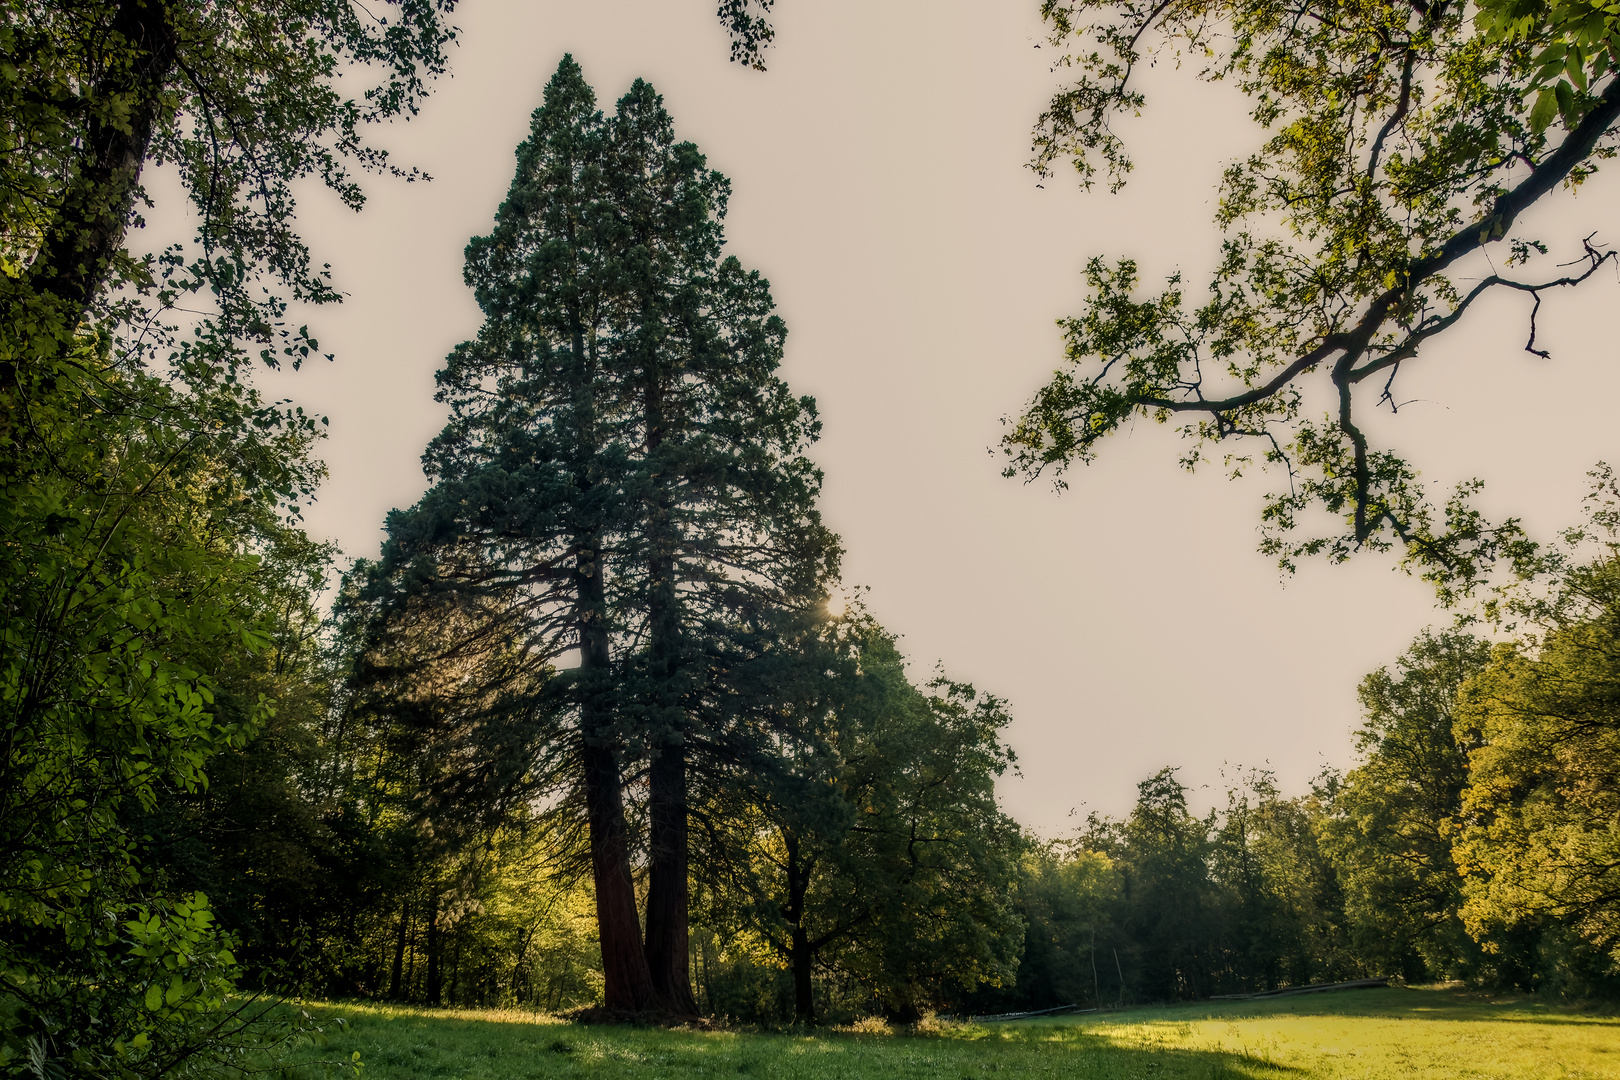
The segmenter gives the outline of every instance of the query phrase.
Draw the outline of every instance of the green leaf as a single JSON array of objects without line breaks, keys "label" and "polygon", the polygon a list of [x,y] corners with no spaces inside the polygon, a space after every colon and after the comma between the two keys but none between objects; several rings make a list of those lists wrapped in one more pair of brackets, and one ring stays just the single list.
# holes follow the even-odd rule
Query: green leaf
[{"label": "green leaf", "polygon": [[1574,114],[1574,92],[1568,81],[1560,80],[1554,87],[1558,111],[1567,127],[1573,127],[1577,119]]},{"label": "green leaf", "polygon": [[1569,57],[1566,64],[1566,70],[1575,87],[1584,93],[1587,88],[1585,65],[1579,50],[1575,50]]},{"label": "green leaf", "polygon": [[1544,88],[1539,93],[1530,114],[1530,126],[1533,133],[1538,134],[1544,133],[1558,109],[1558,101],[1553,90]]},{"label": "green leaf", "polygon": [[1531,81],[1532,86],[1538,85],[1548,81],[1565,70],[1565,62],[1560,59],[1542,66]]},{"label": "green leaf", "polygon": [[162,989],[154,983],[148,986],[145,996],[145,1005],[148,1010],[155,1012],[162,1008],[164,996]]},{"label": "green leaf", "polygon": [[1559,68],[1564,65],[1567,52],[1566,46],[1560,42],[1555,42],[1539,54],[1535,59],[1534,63],[1543,68],[1550,67]]}]

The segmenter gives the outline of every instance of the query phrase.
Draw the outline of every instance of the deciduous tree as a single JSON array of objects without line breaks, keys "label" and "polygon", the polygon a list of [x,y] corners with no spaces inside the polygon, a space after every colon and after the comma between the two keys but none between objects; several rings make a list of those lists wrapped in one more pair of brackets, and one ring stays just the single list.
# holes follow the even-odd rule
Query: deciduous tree
[{"label": "deciduous tree", "polygon": [[1357,950],[1382,973],[1399,973],[1410,980],[1471,976],[1471,959],[1478,954],[1460,923],[1461,883],[1453,858],[1454,826],[1468,778],[1469,733],[1457,726],[1456,698],[1461,687],[1487,664],[1490,644],[1463,631],[1419,634],[1392,669],[1381,668],[1365,677],[1358,692],[1365,717],[1356,739],[1362,761],[1335,786],[1325,827],[1327,845],[1339,870]]},{"label": "deciduous tree", "polygon": [[892,638],[863,613],[828,629],[834,648],[821,660],[823,692],[801,702],[794,742],[774,768],[760,772],[726,827],[731,858],[715,858],[717,900],[726,920],[762,937],[771,953],[792,971],[795,1018],[815,1020],[814,975],[828,971],[857,981],[886,1012],[909,1019],[985,985],[1010,984],[1021,926],[1010,896],[1020,844],[1017,826],[997,808],[993,784],[1014,759],[998,737],[1007,720],[1001,701],[941,676],[923,688],[912,686]]},{"label": "deciduous tree", "polygon": [[[288,305],[338,300],[326,267],[315,267],[297,231],[295,190],[314,180],[356,209],[364,199],[355,176],[368,171],[415,177],[364,142],[367,124],[412,114],[446,60],[453,0],[388,0],[371,8],[336,0],[221,5],[191,0],[8,0],[0,6],[0,121],[7,152],[0,156],[0,588],[0,908],[7,1061],[30,1060],[35,1071],[159,1073],[183,1067],[230,1026],[212,1014],[235,968],[202,898],[164,899],[127,823],[164,796],[201,792],[207,760],[225,746],[238,749],[267,710],[256,702],[230,716],[214,695],[221,673],[272,639],[279,613],[256,560],[279,544],[322,471],[309,455],[315,419],[257,394],[249,376],[254,361],[296,366],[319,350],[307,328],[288,325]],[[153,256],[131,251],[128,233],[152,204],[142,180],[154,162],[174,169],[197,215],[195,236],[158,238]],[[727,2],[720,13],[739,36],[738,58],[756,60],[770,33],[757,6]],[[342,92],[344,74],[364,77],[354,96]],[[152,996],[160,970],[180,981]]]},{"label": "deciduous tree", "polygon": [[[7,599],[0,617],[0,920],[8,1020],[2,1052],[46,1072],[156,1074],[230,1056],[223,1035],[240,1028],[220,1012],[235,962],[202,897],[166,897],[128,821],[171,793],[201,790],[209,757],[248,738],[267,708],[257,700],[235,717],[221,715],[213,689],[237,654],[265,649],[276,615],[259,572],[262,557],[290,527],[280,518],[321,476],[309,454],[313,423],[254,394],[245,372],[253,357],[297,363],[316,347],[306,332],[281,325],[288,301],[336,298],[292,229],[292,186],[318,177],[352,203],[359,200],[349,170],[384,165],[361,140],[364,123],[410,109],[442,64],[447,4],[407,2],[404,21],[388,30],[344,4],[313,2],[229,8],[180,0],[95,0],[66,4],[14,1],[0,7],[0,117],[8,148],[0,168],[0,590]],[[147,259],[129,253],[125,235],[146,203],[142,172],[152,158],[174,163],[201,218],[195,240]],[[374,96],[351,101],[333,89],[332,78],[352,62],[373,63],[382,81]],[[175,307],[196,305],[182,334]]]},{"label": "deciduous tree", "polygon": [[1067,360],[1007,433],[1008,474],[1031,477],[1092,460],[1106,438],[1137,415],[1181,427],[1187,468],[1218,455],[1235,475],[1263,462],[1287,476],[1265,501],[1261,547],[1290,569],[1300,557],[1321,554],[1336,562],[1363,548],[1394,548],[1445,592],[1470,586],[1495,559],[1531,552],[1516,521],[1487,522],[1468,502],[1479,481],[1465,482],[1442,508],[1431,504],[1406,453],[1376,444],[1363,423],[1367,409],[1399,406],[1398,381],[1431,342],[1459,324],[1476,305],[1521,297],[1528,307],[1526,352],[1542,357],[1535,319],[1545,293],[1585,282],[1617,253],[1579,234],[1553,239],[1564,254],[1557,268],[1530,269],[1550,247],[1518,230],[1528,209],[1584,181],[1613,153],[1620,100],[1610,13],[1596,6],[1512,2],[1276,5],[1264,1],[1045,0],[1041,9],[1074,82],[1054,97],[1036,132],[1034,166],[1043,176],[1067,158],[1088,187],[1102,172],[1118,188],[1132,167],[1118,125],[1147,104],[1136,78],[1145,65],[1167,61],[1195,65],[1200,78],[1234,84],[1246,97],[1262,143],[1225,169],[1219,192],[1219,258],[1204,299],[1189,298],[1178,274],[1160,291],[1142,291],[1135,261],[1092,258],[1084,271],[1090,294],[1080,314],[1063,321]]},{"label": "deciduous tree", "polygon": [[1488,666],[1463,688],[1458,705],[1458,730],[1470,737],[1469,772],[1457,817],[1455,859],[1462,876],[1462,917],[1471,932],[1487,941],[1501,930],[1548,919],[1574,928],[1587,942],[1608,954],[1611,974],[1620,967],[1620,759],[1620,553],[1611,531],[1604,555],[1566,570],[1546,611],[1553,616],[1534,639],[1498,647]]}]

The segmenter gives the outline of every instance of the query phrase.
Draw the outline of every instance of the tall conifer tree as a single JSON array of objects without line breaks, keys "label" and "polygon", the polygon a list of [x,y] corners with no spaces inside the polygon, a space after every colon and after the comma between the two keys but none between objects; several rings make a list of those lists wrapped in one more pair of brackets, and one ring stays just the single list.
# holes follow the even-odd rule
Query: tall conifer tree
[{"label": "tall conifer tree", "polygon": [[[786,613],[812,611],[837,567],[838,547],[813,508],[821,477],[801,453],[817,432],[813,401],[793,397],[775,374],[785,333],[763,280],[721,253],[728,184],[690,143],[674,143],[671,120],[651,87],[638,80],[611,119],[602,116],[576,62],[566,56],[548,86],[493,232],[468,246],[466,277],[487,317],[477,339],[458,347],[438,378],[453,417],[423,459],[436,484],[412,512],[393,516],[384,571],[407,592],[429,589],[477,593],[535,665],[556,663],[577,649],[578,666],[562,679],[535,679],[548,695],[565,686],[590,839],[609,1009],[695,1013],[687,960],[689,769],[747,743],[745,717],[771,712],[757,700],[739,703],[740,668],[771,652],[772,629]],[[647,761],[649,890],[645,944],[638,937],[625,785]]]},{"label": "tall conifer tree", "polygon": [[645,947],[660,1000],[677,1013],[696,1011],[688,974],[688,770],[735,761],[741,718],[729,671],[769,650],[779,615],[816,604],[836,569],[839,549],[814,510],[821,476],[801,454],[818,430],[813,401],[794,397],[776,374],[785,333],[764,279],[722,254],[728,183],[691,143],[675,143],[669,115],[652,87],[639,80],[617,107],[612,144],[615,203],[626,225],[625,282],[632,296],[620,340],[626,349],[616,373],[630,390],[638,432],[625,578],[629,604],[645,625],[632,698],[640,706],[649,747],[649,884]]}]

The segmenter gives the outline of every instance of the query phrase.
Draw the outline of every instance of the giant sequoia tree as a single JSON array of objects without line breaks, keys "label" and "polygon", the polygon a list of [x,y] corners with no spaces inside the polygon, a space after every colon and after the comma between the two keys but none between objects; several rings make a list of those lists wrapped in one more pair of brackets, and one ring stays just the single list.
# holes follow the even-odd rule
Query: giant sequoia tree
[{"label": "giant sequoia tree", "polygon": [[1034,475],[1090,460],[1107,437],[1138,415],[1181,425],[1189,467],[1214,450],[1236,473],[1260,459],[1288,475],[1264,506],[1262,547],[1290,567],[1301,556],[1393,547],[1443,587],[1467,583],[1493,558],[1526,552],[1514,523],[1491,525],[1468,505],[1469,483],[1442,509],[1430,504],[1402,452],[1376,446],[1363,428],[1368,408],[1399,405],[1398,379],[1428,345],[1488,298],[1523,296],[1528,316],[1526,351],[1541,357],[1534,318],[1544,292],[1584,282],[1617,253],[1577,234],[1553,239],[1569,252],[1556,268],[1529,269],[1549,247],[1515,230],[1530,206],[1589,177],[1613,151],[1620,100],[1614,13],[1598,4],[1493,1],[1473,7],[1454,2],[1273,4],[1267,0],[1045,0],[1041,9],[1078,80],[1054,98],[1035,135],[1039,172],[1069,158],[1087,186],[1101,167],[1118,187],[1131,166],[1115,124],[1146,104],[1134,77],[1159,58],[1199,64],[1199,77],[1233,83],[1246,95],[1264,142],[1226,169],[1219,192],[1220,258],[1204,300],[1189,300],[1177,275],[1162,292],[1142,294],[1135,262],[1092,259],[1085,272],[1091,295],[1080,314],[1064,322],[1067,360],[1005,437],[1010,474]]},{"label": "giant sequoia tree", "polygon": [[[566,56],[547,89],[493,232],[468,245],[466,277],[487,317],[478,337],[455,350],[438,379],[453,417],[423,458],[435,485],[415,509],[389,518],[390,541],[375,578],[393,592],[379,627],[431,596],[463,613],[466,629],[449,635],[521,654],[534,688],[532,715],[558,717],[559,734],[532,740],[532,753],[553,753],[564,739],[583,802],[596,892],[608,1008],[694,1013],[687,958],[687,786],[693,755],[731,754],[760,709],[737,702],[737,671],[771,650],[771,628],[784,613],[810,610],[823,598],[839,552],[813,508],[821,476],[801,454],[818,428],[811,401],[793,397],[775,374],[785,333],[763,280],[721,253],[727,183],[690,143],[676,143],[659,97],[642,81],[604,118],[575,61]],[[632,876],[633,838],[625,816],[626,784],[647,764],[649,888],[645,944],[641,941]],[[473,677],[463,663],[452,681]]]}]

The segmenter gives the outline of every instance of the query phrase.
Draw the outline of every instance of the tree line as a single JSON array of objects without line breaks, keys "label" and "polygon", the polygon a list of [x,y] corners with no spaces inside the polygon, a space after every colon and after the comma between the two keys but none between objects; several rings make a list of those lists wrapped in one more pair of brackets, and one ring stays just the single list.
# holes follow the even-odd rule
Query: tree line
[{"label": "tree line", "polygon": [[1512,623],[1520,633],[1492,640],[1460,628],[1423,632],[1394,663],[1367,675],[1358,691],[1365,719],[1356,733],[1359,763],[1345,771],[1327,769],[1301,797],[1285,798],[1263,770],[1237,777],[1220,805],[1200,817],[1188,810],[1187,789],[1168,768],[1141,783],[1133,811],[1119,820],[1092,814],[1074,836],[1052,843],[1032,843],[1016,884],[1026,930],[1022,963],[1013,988],[979,992],[972,1000],[981,1011],[1189,999],[1372,976],[1418,983],[1448,980],[1577,999],[1613,997],[1620,988],[1620,937],[1615,924],[1614,795],[1620,774],[1614,719],[1620,568],[1615,512],[1620,500],[1612,472],[1599,469],[1591,524],[1574,535],[1599,542],[1581,558],[1569,550],[1555,581],[1503,599],[1496,628]]},{"label": "tree line", "polygon": [[[1236,771],[1215,808],[1196,814],[1174,768],[1143,780],[1133,809],[1121,818],[1092,814],[1069,836],[1043,840],[998,812],[993,784],[1013,761],[998,738],[1007,718],[1001,703],[943,678],[915,687],[892,638],[859,610],[845,613],[827,656],[850,665],[830,677],[826,740],[803,738],[747,782],[692,799],[689,954],[696,1010],[753,1022],[1013,1011],[1070,1005],[1109,1008],[1376,976],[1587,999],[1618,991],[1609,798],[1620,765],[1612,718],[1620,558],[1612,550],[1569,566],[1553,588],[1512,600],[1519,617],[1540,619],[1537,635],[1491,640],[1460,628],[1423,632],[1398,659],[1363,679],[1357,765],[1323,772],[1304,795],[1286,796],[1264,770]],[[356,717],[341,722],[325,703],[307,713],[300,737],[266,735],[221,757],[213,786],[162,834],[184,841],[160,861],[189,867],[220,918],[244,934],[252,964],[295,956],[309,985],[326,994],[458,1005],[526,1004],[557,1011],[601,1001],[604,985],[591,874],[577,808],[533,802],[478,840],[413,769],[456,752]],[[636,894],[650,896],[650,814],[631,817]],[[626,784],[628,806],[649,798],[645,775]],[[341,777],[312,799],[314,777]]]}]

